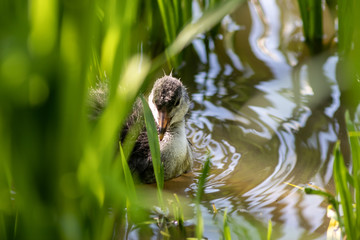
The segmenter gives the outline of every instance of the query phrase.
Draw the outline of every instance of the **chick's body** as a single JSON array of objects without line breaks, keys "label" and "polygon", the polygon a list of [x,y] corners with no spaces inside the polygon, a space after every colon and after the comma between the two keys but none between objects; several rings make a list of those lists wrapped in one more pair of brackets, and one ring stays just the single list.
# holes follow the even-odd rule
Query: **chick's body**
[{"label": "chick's body", "polygon": [[[168,180],[178,176],[185,172],[191,170],[193,162],[193,158],[191,146],[187,139],[185,131],[185,116],[188,112],[190,101],[186,90],[181,81],[171,76],[162,77],[156,81],[148,98],[148,103],[153,115],[159,132],[161,159],[164,169],[164,180]],[[149,144],[143,116],[143,107],[141,102],[138,98],[133,107],[133,110],[126,122],[120,134],[119,139],[122,143],[128,137],[136,142],[128,160],[129,167],[133,174],[139,178],[141,182],[147,183],[151,183],[155,182],[155,178]],[[133,134],[131,129],[135,129],[138,128],[139,135]]]}]

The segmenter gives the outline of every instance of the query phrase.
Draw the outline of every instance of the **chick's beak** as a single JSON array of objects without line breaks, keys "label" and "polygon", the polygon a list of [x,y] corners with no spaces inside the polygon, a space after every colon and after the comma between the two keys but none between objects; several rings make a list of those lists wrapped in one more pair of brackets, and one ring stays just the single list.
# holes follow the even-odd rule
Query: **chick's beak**
[{"label": "chick's beak", "polygon": [[163,138],[168,126],[169,121],[170,123],[170,118],[168,117],[168,113],[165,111],[159,111],[159,138],[161,142]]}]

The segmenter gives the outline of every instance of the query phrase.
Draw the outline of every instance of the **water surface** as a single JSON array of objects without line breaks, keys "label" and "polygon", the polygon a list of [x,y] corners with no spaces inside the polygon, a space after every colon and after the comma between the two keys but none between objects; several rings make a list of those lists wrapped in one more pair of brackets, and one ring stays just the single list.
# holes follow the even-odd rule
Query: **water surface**
[{"label": "water surface", "polygon": [[[210,156],[212,166],[201,205],[205,225],[204,237],[210,239],[220,239],[223,226],[222,217],[226,210],[228,214],[232,237],[236,239],[266,239],[268,219],[273,223],[273,239],[325,239],[329,220],[326,215],[327,204],[321,197],[305,194],[301,191],[284,183],[286,182],[302,186],[310,183],[333,192],[332,173],[333,158],[332,152],[339,135],[339,126],[340,92],[335,77],[335,71],[338,60],[337,56],[330,49],[319,55],[310,57],[303,40],[297,1],[265,1],[249,1],[223,20],[218,33],[199,36],[185,54],[184,65],[174,75],[179,76],[188,88],[193,102],[187,124],[188,136],[193,145],[196,155],[194,171],[165,183],[165,191],[170,194],[177,193],[182,200],[188,226],[195,224],[193,199],[197,191],[197,182],[205,159]],[[331,41],[334,31],[331,24],[326,23],[324,43]],[[325,20],[330,17],[328,13],[324,12]],[[214,214],[214,207],[219,211]]]}]

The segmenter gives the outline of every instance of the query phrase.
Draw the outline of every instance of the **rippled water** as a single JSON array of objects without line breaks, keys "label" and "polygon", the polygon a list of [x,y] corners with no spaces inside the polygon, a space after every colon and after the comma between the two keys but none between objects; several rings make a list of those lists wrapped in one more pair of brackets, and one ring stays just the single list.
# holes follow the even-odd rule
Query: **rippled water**
[{"label": "rippled water", "polygon": [[205,237],[212,239],[219,239],[218,232],[213,229],[222,229],[222,220],[214,221],[213,204],[220,212],[227,210],[233,225],[232,233],[234,237],[257,239],[265,238],[268,219],[272,221],[274,230],[273,237],[277,239],[325,239],[328,220],[326,216],[326,204],[321,197],[307,195],[283,182],[288,182],[301,186],[310,183],[333,191],[332,178],[332,150],[337,139],[338,125],[335,114],[339,108],[339,90],[335,80],[337,57],[329,52],[313,58],[306,58],[306,49],[301,40],[301,22],[298,15],[296,1],[251,1],[223,20],[221,34],[199,38],[192,43],[198,59],[187,59],[187,64],[178,72],[191,92],[193,103],[192,109],[188,122],[188,135],[197,153],[197,158],[194,173],[195,179],[185,176],[175,180],[176,184],[167,183],[167,189],[172,192],[179,182],[188,182],[177,189],[185,196],[196,195],[196,180],[203,162],[210,154],[212,166],[202,203],[205,220]]},{"label": "rippled water", "polygon": [[[318,80],[329,86],[329,91],[318,100],[308,76],[310,65],[315,64],[318,71],[326,71],[330,73],[335,69],[336,57],[324,57],[323,66],[318,60],[304,65],[297,69],[289,68],[282,72],[282,76],[259,81],[254,85],[250,82],[243,82],[241,77],[220,74],[213,78],[204,72],[200,72],[194,76],[197,84],[196,89],[191,89],[194,106],[188,124],[189,136],[198,154],[199,165],[206,157],[207,151],[211,156],[212,169],[208,182],[204,204],[210,211],[212,203],[219,209],[227,209],[233,218],[246,216],[259,222],[255,224],[260,232],[266,230],[266,223],[270,218],[278,229],[277,235],[281,239],[306,239],[323,237],[327,226],[326,205],[321,197],[305,195],[298,190],[285,184],[287,182],[302,186],[309,183],[331,190],[332,166],[331,154],[337,138],[337,124],[334,116],[339,106],[339,92],[333,78],[324,76]],[[191,193],[196,191],[195,185],[190,185]],[[199,170],[195,170],[195,175],[199,175]],[[245,89],[252,89],[250,93]]]},{"label": "rippled water", "polygon": [[[311,183],[333,192],[332,173],[333,160],[332,155],[334,145],[338,138],[339,126],[338,113],[340,105],[340,91],[335,79],[335,71],[338,58],[330,50],[315,57],[309,57],[302,38],[301,23],[296,1],[265,0],[261,1],[250,1],[242,6],[233,14],[225,18],[220,27],[220,34],[201,36],[192,43],[194,51],[188,50],[184,65],[175,75],[180,76],[190,92],[193,103],[187,125],[188,135],[197,155],[193,172],[164,183],[167,193],[177,193],[183,200],[185,214],[191,219],[194,212],[192,200],[197,190],[196,185],[204,160],[210,155],[212,165],[201,207],[205,223],[204,237],[211,239],[219,239],[223,228],[222,215],[227,208],[228,217],[233,239],[266,239],[268,219],[273,223],[273,239],[325,239],[329,220],[326,216],[326,203],[321,197],[305,194],[301,191],[284,183],[287,182],[301,186]],[[325,43],[331,41],[334,31],[332,26],[325,23]],[[329,14],[324,11],[325,21]],[[218,214],[213,213],[214,207],[218,210]]]}]

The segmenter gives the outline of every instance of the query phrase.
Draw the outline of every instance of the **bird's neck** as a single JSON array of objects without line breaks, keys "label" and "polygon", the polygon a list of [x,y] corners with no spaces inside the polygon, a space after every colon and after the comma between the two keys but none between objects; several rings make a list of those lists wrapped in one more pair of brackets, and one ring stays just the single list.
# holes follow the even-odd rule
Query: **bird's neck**
[{"label": "bird's neck", "polygon": [[185,133],[185,120],[181,120],[183,121],[176,122],[171,125],[167,131],[171,134],[176,134]]},{"label": "bird's neck", "polygon": [[192,164],[191,163],[192,159],[189,156],[189,150],[188,141],[186,137],[185,126],[185,121],[180,121],[182,122],[177,122],[171,125],[167,132],[165,133],[164,138],[160,142],[161,158],[163,162],[165,175],[164,176],[165,179],[169,179],[178,176],[184,172],[190,169]]}]

